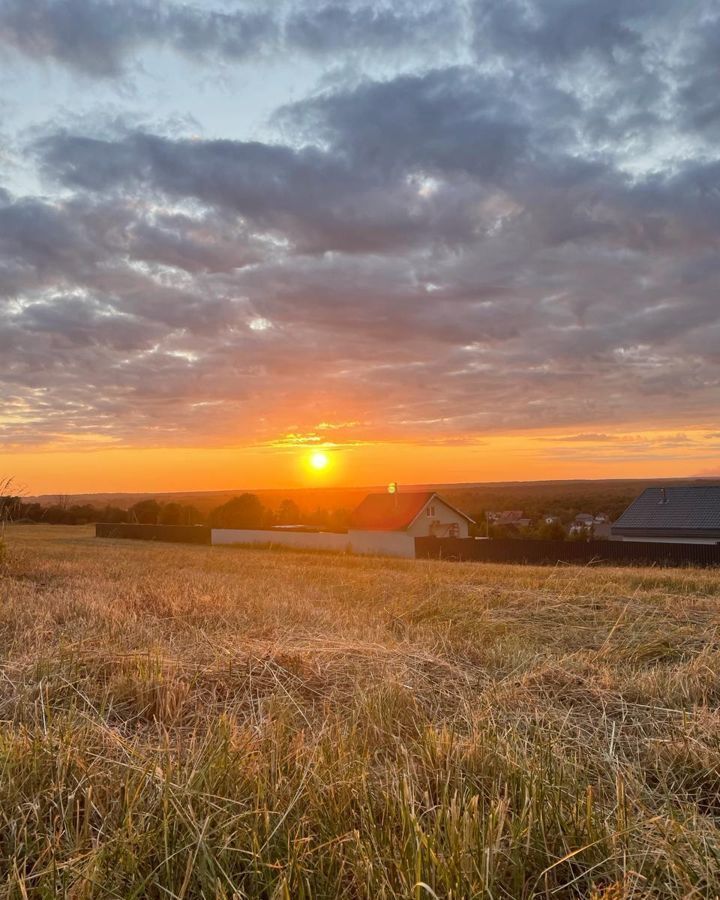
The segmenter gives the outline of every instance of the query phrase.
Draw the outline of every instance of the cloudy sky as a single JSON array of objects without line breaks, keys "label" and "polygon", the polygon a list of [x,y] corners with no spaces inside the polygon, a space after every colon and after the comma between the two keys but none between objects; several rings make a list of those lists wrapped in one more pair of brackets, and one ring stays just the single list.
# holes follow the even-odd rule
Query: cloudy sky
[{"label": "cloudy sky", "polygon": [[292,0],[254,4],[240,0],[0,0],[0,460],[36,490],[191,488],[293,484],[304,479],[297,461],[309,446],[331,448],[333,478],[358,483],[709,473],[720,470],[720,8],[715,0]]}]

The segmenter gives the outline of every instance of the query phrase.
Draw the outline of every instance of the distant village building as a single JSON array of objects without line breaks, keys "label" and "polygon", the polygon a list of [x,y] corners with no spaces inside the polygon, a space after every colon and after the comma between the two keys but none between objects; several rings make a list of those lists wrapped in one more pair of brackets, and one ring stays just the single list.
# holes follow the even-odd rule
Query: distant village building
[{"label": "distant village building", "polygon": [[657,487],[647,488],[623,513],[612,525],[610,537],[614,540],[674,543],[720,544],[720,485],[703,486]]},{"label": "distant village building", "polygon": [[490,512],[486,515],[491,525],[519,528],[528,528],[531,524],[532,520],[524,515],[522,510],[505,510],[507,511]]},{"label": "distant village building", "polygon": [[611,535],[609,517],[603,513],[597,514],[579,513],[575,518],[568,531],[570,536],[576,536],[583,535],[597,539],[609,539]]},{"label": "distant village building", "polygon": [[586,513],[580,513],[575,516],[574,524],[577,526],[581,526],[590,527],[594,523],[595,519],[594,515]]}]

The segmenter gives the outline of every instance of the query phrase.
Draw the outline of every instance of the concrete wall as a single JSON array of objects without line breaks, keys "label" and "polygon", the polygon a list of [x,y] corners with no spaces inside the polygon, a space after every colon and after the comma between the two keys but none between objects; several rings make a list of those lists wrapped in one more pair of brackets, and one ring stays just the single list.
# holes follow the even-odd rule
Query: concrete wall
[{"label": "concrete wall", "polygon": [[350,530],[348,534],[353,552],[360,554],[374,554],[410,558],[415,558],[415,537],[405,532],[360,531]]},{"label": "concrete wall", "polygon": [[212,529],[212,545],[253,544],[258,544],[289,547],[299,549],[331,550],[342,552],[350,549],[349,535],[326,532],[293,532],[270,530],[227,529]]},{"label": "concrete wall", "polygon": [[373,554],[409,558],[415,558],[415,538],[404,532],[357,531],[350,531],[346,534],[323,532],[287,532],[271,530],[212,529],[212,545],[248,545],[257,544],[288,547],[299,549],[330,550],[340,552],[352,552],[360,554]]}]

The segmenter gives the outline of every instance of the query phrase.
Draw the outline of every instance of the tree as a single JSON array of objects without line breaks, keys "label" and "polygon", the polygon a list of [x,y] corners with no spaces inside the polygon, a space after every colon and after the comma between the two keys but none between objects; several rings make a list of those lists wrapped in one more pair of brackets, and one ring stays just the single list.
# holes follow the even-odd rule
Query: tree
[{"label": "tree", "polygon": [[159,514],[159,524],[165,525],[184,526],[199,524],[202,522],[202,517],[198,510],[192,505],[185,505],[175,502],[170,502],[162,507]]},{"label": "tree", "polygon": [[245,493],[240,496],[233,498],[210,513],[210,523],[213,528],[229,528],[248,529],[261,528],[264,522],[266,509],[255,494]]},{"label": "tree", "polygon": [[65,509],[58,505],[53,505],[46,508],[44,517],[46,522],[50,524],[63,524],[65,513]]},{"label": "tree", "polygon": [[351,515],[351,511],[345,508],[338,508],[340,509],[333,510],[329,513],[328,528],[333,531],[342,532],[347,531]]},{"label": "tree", "polygon": [[36,522],[41,521],[44,517],[45,509],[41,504],[34,502],[35,503],[23,504],[22,511],[22,517]]},{"label": "tree", "polygon": [[172,502],[164,505],[160,511],[158,520],[161,525],[181,525],[186,523],[183,520],[184,510],[182,505],[176,502]]},{"label": "tree", "polygon": [[66,511],[64,522],[67,524],[79,525],[84,524],[88,524],[96,522],[98,518],[98,510],[90,504],[84,505],[74,505],[69,507]]},{"label": "tree", "polygon": [[563,541],[568,537],[562,524],[558,521],[545,522],[543,519],[534,531],[532,537],[541,540]]},{"label": "tree", "polygon": [[314,511],[308,514],[306,518],[308,524],[320,527],[327,527],[329,523],[329,514],[327,509],[317,507]]},{"label": "tree", "polygon": [[130,507],[128,511],[129,514],[128,519],[142,524],[157,524],[161,509],[160,505],[155,499],[147,499],[139,502]]},{"label": "tree", "polygon": [[182,506],[183,514],[183,524],[188,525],[197,525],[203,523],[203,516],[195,506],[188,504]]},{"label": "tree", "polygon": [[292,499],[283,499],[278,508],[277,517],[278,524],[285,525],[292,525],[299,524],[301,519],[301,513],[297,504]]},{"label": "tree", "polygon": [[61,506],[56,504],[45,509],[42,518],[50,524],[79,525],[88,524],[102,520],[104,518],[99,510],[95,507],[89,504],[83,505]]},{"label": "tree", "polygon": [[116,524],[117,523],[125,523],[128,519],[128,515],[127,511],[120,508],[108,505],[99,514],[99,521]]}]

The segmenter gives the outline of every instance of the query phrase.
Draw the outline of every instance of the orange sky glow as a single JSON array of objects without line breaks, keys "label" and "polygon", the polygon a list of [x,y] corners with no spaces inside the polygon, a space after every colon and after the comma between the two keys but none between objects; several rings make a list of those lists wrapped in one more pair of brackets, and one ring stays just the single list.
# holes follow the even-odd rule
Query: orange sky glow
[{"label": "orange sky glow", "polygon": [[[708,429],[677,431],[659,430],[640,432],[545,432],[528,435],[490,436],[481,440],[441,444],[379,441],[336,446],[329,442],[311,444],[278,442],[274,445],[214,448],[106,449],[99,447],[76,449],[66,444],[61,448],[3,453],[1,470],[10,474],[32,494],[107,492],[168,492],[172,491],[378,485],[395,479],[401,483],[442,483],[597,478],[685,477],[720,474],[720,435]],[[319,449],[328,455],[328,465],[320,470],[309,464],[311,454]]]}]

